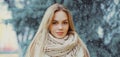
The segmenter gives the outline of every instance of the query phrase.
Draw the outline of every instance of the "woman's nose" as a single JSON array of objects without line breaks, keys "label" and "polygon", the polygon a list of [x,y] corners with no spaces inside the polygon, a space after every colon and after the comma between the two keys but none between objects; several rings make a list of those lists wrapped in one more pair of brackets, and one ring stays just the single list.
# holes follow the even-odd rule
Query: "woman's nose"
[{"label": "woman's nose", "polygon": [[59,23],[58,28],[61,29],[63,28],[61,23],[60,25]]}]

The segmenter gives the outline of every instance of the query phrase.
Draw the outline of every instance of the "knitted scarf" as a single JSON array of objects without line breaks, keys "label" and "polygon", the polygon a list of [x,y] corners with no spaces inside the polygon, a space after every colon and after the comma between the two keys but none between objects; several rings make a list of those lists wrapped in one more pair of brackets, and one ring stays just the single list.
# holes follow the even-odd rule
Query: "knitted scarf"
[{"label": "knitted scarf", "polygon": [[56,38],[54,37],[50,34],[48,34],[47,43],[45,49],[45,54],[46,54],[51,57],[76,57],[76,55],[78,52],[80,48],[79,40],[76,34],[70,34],[61,39]]}]

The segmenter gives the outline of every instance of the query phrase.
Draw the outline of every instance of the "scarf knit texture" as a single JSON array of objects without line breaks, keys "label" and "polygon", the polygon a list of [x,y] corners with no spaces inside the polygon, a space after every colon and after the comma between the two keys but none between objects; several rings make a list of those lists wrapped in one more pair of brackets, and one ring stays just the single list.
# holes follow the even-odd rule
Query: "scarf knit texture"
[{"label": "scarf knit texture", "polygon": [[48,34],[47,43],[45,49],[45,54],[46,54],[51,57],[76,57],[76,56],[80,49],[80,43],[77,35],[75,34],[70,34],[61,39],[60,39],[53,37],[50,33]]}]

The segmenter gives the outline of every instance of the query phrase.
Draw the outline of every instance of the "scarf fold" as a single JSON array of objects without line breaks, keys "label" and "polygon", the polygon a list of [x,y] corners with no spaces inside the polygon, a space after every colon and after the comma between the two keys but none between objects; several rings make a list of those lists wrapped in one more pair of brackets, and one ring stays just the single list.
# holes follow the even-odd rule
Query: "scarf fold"
[{"label": "scarf fold", "polygon": [[48,34],[47,43],[45,48],[45,52],[48,56],[53,57],[76,57],[76,55],[78,51],[80,48],[79,40],[77,35],[74,33],[75,34],[70,34],[61,39],[60,39],[54,37],[50,34]]}]

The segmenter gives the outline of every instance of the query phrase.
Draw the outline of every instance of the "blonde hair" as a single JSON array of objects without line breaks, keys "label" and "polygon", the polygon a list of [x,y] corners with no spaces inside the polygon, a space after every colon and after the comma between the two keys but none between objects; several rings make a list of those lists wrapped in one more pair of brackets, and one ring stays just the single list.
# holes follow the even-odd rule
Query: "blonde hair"
[{"label": "blonde hair", "polygon": [[36,34],[28,48],[27,52],[25,56],[28,57],[34,57],[35,55],[35,49],[38,44],[39,48],[39,51],[40,57],[44,57],[44,48],[46,41],[46,35],[48,32],[48,28],[50,24],[55,13],[56,12],[60,10],[64,11],[68,16],[69,26],[70,24],[69,29],[69,31],[75,31],[74,25],[73,22],[72,17],[69,11],[70,10],[68,10],[63,6],[57,3],[52,5],[46,10],[46,11],[44,15],[40,25]]},{"label": "blonde hair", "polygon": [[55,12],[62,10],[63,11],[67,14],[70,27],[69,25],[69,28],[68,33],[76,30],[75,29],[73,22],[72,17],[69,11],[70,10],[67,10],[64,6],[57,3],[52,5],[46,10],[46,11],[44,15],[40,25],[36,34],[28,48],[27,52],[25,56],[28,57],[38,57],[34,54],[36,54],[35,51],[36,48],[40,48],[36,51],[40,51],[36,53],[39,53],[39,57],[44,57],[45,51],[44,53],[44,49],[46,42],[46,35],[48,32],[48,28],[54,16]]}]

